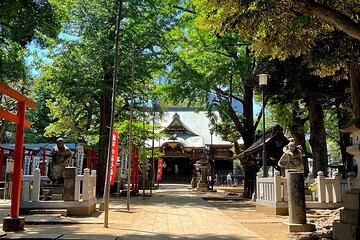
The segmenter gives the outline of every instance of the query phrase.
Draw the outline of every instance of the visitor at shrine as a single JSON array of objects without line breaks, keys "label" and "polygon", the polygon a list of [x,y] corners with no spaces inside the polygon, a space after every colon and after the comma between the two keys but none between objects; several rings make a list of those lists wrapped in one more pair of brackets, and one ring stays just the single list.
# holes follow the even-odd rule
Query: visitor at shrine
[{"label": "visitor at shrine", "polygon": [[232,186],[232,176],[230,172],[227,176],[227,184],[228,186]]},{"label": "visitor at shrine", "polygon": [[221,180],[218,174],[216,172],[215,174],[215,185],[221,185]]}]

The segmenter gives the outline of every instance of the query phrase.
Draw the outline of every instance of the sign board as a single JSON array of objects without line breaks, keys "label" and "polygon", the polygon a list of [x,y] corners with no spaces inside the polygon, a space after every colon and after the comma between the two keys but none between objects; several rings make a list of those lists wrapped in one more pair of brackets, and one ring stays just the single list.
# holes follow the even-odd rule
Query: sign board
[{"label": "sign board", "polygon": [[33,158],[32,169],[32,175],[34,174],[34,170],[38,168],[40,168],[40,157],[35,157]]},{"label": "sign board", "polygon": [[27,155],[27,156],[24,157],[24,162],[23,175],[29,175],[30,173],[30,169],[32,156]]},{"label": "sign board", "polygon": [[6,162],[6,173],[13,173],[14,171],[14,160],[12,158],[8,158]]},{"label": "sign board", "polygon": [[112,138],[111,158],[110,175],[110,185],[113,185],[115,180],[116,170],[118,155],[118,137],[119,133],[117,131],[113,131]]},{"label": "sign board", "polygon": [[126,179],[127,177],[127,154],[125,150],[122,150],[122,153],[120,165],[120,177]]},{"label": "sign board", "polygon": [[84,147],[79,145],[77,148],[76,164],[77,170],[77,175],[81,175],[82,173],[83,166],[84,152]]}]

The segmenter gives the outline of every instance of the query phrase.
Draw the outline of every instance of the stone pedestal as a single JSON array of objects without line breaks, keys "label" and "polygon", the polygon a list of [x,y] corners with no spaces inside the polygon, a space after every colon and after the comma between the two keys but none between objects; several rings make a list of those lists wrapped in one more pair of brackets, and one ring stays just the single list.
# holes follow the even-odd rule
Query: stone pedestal
[{"label": "stone pedestal", "polygon": [[201,181],[197,183],[197,190],[200,191],[208,191],[208,183],[206,182],[201,182]]},{"label": "stone pedestal", "polygon": [[74,167],[67,167],[65,168],[64,177],[64,191],[63,200],[66,201],[74,201],[75,199],[75,186],[76,168]]},{"label": "stone pedestal", "polygon": [[305,193],[304,181],[304,177],[302,172],[298,172],[295,170],[288,169],[287,174],[287,181],[288,195],[289,217],[289,224],[288,226],[289,232],[310,232],[315,230],[315,226],[312,224],[307,224],[306,217]]},{"label": "stone pedestal", "polygon": [[[352,189],[346,192],[343,199],[344,209],[340,210],[340,221],[334,222],[333,225],[333,239],[340,240],[346,240],[350,239],[355,240],[360,240],[360,174],[359,170],[357,176],[352,186]],[[351,121],[341,130],[342,132],[351,133],[353,141],[352,143],[353,145],[346,148],[347,152],[353,155],[357,162],[358,169],[360,165],[360,121]]]},{"label": "stone pedestal", "polygon": [[23,217],[13,218],[9,217],[5,217],[3,220],[3,231],[7,232],[20,231],[24,230],[25,220],[25,218]]},{"label": "stone pedestal", "polygon": [[208,161],[205,156],[202,156],[202,157],[200,160],[196,161],[196,164],[194,164],[195,168],[199,171],[200,169],[200,180],[197,184],[197,189],[195,190],[202,191],[208,191],[208,187],[209,187],[206,175],[206,172],[208,168]]},{"label": "stone pedestal", "polygon": [[344,198],[344,209],[340,210],[340,221],[333,223],[333,239],[342,240],[352,239],[353,240],[360,240],[360,189],[353,189],[355,190],[350,190],[345,193]]}]

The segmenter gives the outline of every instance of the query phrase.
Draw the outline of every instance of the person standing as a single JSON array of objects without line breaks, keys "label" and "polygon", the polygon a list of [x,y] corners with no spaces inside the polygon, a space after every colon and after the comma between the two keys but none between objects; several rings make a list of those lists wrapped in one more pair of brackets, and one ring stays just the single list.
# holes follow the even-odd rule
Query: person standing
[{"label": "person standing", "polygon": [[232,177],[231,173],[228,173],[227,178],[227,184],[228,186],[232,186]]}]

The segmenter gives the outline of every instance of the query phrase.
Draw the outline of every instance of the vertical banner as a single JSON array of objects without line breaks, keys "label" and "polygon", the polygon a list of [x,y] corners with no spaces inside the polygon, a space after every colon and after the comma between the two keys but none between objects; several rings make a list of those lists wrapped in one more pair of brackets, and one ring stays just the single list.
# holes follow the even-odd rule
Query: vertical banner
[{"label": "vertical banner", "polygon": [[110,185],[113,185],[115,180],[116,170],[118,155],[118,137],[119,133],[115,130],[114,132],[113,130],[112,141],[111,161],[110,176]]},{"label": "vertical banner", "polygon": [[84,147],[79,145],[77,148],[76,164],[77,170],[77,174],[80,175],[82,174],[83,165],[84,155]]},{"label": "vertical banner", "polygon": [[40,168],[40,157],[34,157],[33,160],[32,170],[31,174],[33,175],[34,174],[34,170],[38,168]]},{"label": "vertical banner", "polygon": [[32,157],[33,156],[27,155],[24,158],[24,164],[23,175],[30,175],[30,168]]},{"label": "vertical banner", "polygon": [[125,150],[123,149],[122,151],[121,164],[120,177],[126,179],[127,177],[127,154]]},{"label": "vertical banner", "polygon": [[161,158],[158,159],[158,164],[157,177],[157,181],[161,181],[162,176],[162,172],[163,166],[162,167],[163,159]]}]

